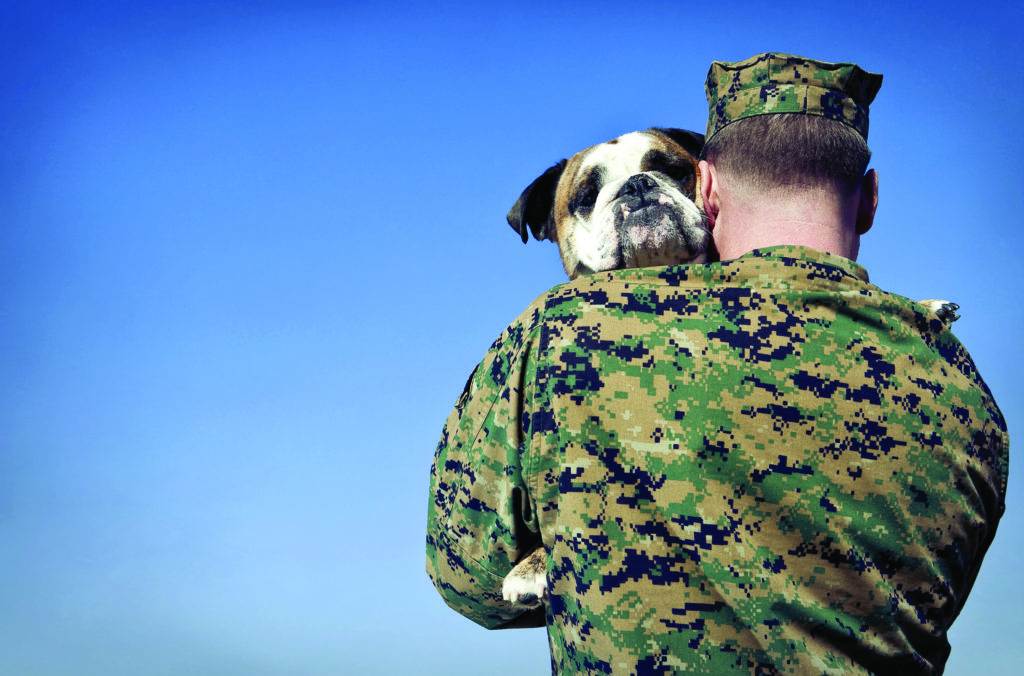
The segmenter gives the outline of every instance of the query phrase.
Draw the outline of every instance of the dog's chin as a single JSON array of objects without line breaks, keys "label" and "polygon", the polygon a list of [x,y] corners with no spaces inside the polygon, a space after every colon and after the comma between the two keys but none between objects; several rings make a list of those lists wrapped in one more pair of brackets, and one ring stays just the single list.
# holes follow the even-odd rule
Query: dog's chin
[{"label": "dog's chin", "polygon": [[621,219],[617,225],[621,254],[621,267],[646,267],[703,261],[707,243],[706,231],[701,224],[688,224],[685,215],[669,205],[656,203],[631,210],[624,206],[620,207]]}]

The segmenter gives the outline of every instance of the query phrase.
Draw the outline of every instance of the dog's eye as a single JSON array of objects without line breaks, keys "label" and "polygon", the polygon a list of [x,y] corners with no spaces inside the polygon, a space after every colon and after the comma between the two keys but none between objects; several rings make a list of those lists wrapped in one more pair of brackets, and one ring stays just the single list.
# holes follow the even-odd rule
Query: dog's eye
[{"label": "dog's eye", "polygon": [[684,188],[689,188],[695,178],[694,166],[683,159],[653,150],[645,155],[641,163],[641,168],[647,171],[657,172],[678,183],[683,184]]},{"label": "dog's eye", "polygon": [[570,212],[576,215],[586,215],[592,210],[599,194],[599,189],[594,181],[588,180],[576,190],[569,203],[569,208]]},{"label": "dog's eye", "polygon": [[681,183],[688,183],[694,176],[693,167],[689,164],[672,164],[660,168],[660,171],[671,179]]}]

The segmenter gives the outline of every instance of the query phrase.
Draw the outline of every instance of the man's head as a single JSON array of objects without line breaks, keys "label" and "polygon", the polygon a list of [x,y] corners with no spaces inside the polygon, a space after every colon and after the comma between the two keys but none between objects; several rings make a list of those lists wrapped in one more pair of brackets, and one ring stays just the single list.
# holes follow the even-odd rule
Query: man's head
[{"label": "man's head", "polygon": [[[874,171],[864,173],[871,155],[866,142],[869,104],[880,86],[881,76],[868,73],[851,64],[830,64],[787,55],[764,54],[733,64],[714,62],[708,74],[707,91],[710,108],[707,139],[700,164],[704,205],[720,252],[726,258],[741,254],[746,244],[797,243],[842,250],[855,256],[857,240],[871,225],[877,200],[877,177]],[[810,241],[787,241],[793,237]]]}]

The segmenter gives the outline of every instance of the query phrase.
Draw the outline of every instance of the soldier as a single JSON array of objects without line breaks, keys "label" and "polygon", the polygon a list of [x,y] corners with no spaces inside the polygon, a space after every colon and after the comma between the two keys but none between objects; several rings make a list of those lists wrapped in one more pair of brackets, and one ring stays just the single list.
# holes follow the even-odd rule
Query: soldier
[{"label": "soldier", "polygon": [[[495,341],[471,375],[443,429],[432,466],[427,530],[427,570],[446,603],[485,628],[546,625],[556,673],[941,673],[950,650],[946,633],[966,599],[1004,508],[1008,461],[1006,422],[967,352],[942,322],[921,305],[870,284],[866,270],[854,261],[877,204],[877,176],[867,166],[868,107],[882,79],[851,64],[829,64],[781,54],[763,54],[738,63],[712,63],[707,82],[710,116],[701,173],[704,204],[722,263],[617,270],[578,278],[540,295]],[[511,606],[501,598],[501,580],[521,557],[541,543],[547,549],[547,598],[542,611]]]}]

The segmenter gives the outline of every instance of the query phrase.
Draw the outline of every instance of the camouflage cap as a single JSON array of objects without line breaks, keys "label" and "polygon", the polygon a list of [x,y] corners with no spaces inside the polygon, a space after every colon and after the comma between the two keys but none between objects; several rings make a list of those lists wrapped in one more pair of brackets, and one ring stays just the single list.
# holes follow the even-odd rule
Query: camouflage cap
[{"label": "camouflage cap", "polygon": [[709,105],[709,116],[706,136],[707,140],[728,124],[744,118],[767,114],[796,113],[821,116],[841,121],[854,129],[866,139],[868,135],[868,108],[882,84],[881,74],[870,73],[851,63],[829,63],[786,54],[763,53],[742,61],[731,63],[716,61],[710,67],[706,82],[706,92]]}]

